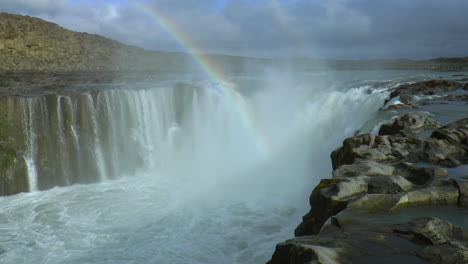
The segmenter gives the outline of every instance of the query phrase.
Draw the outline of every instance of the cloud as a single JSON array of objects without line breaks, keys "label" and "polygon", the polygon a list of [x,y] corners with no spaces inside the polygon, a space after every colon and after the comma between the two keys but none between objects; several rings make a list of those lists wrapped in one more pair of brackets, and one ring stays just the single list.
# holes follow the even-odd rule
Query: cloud
[{"label": "cloud", "polygon": [[400,57],[423,58],[442,56],[467,56],[468,36],[468,26],[465,13],[468,8],[468,1],[464,0],[401,0],[387,1],[365,0],[217,0],[83,0],[0,0],[0,11],[37,16],[77,31],[100,34],[128,44],[140,46],[149,49],[171,50],[182,51],[182,47],[177,40],[143,10],[146,6],[155,8],[187,38],[198,44],[204,52],[270,57],[303,56],[354,59],[352,58],[396,58]]}]

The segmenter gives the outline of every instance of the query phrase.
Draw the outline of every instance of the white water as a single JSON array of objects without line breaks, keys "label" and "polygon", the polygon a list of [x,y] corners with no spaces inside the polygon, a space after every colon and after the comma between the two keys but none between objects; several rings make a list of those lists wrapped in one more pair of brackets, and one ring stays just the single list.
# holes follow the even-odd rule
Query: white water
[{"label": "white water", "polygon": [[[1,198],[0,214],[0,263],[263,263],[269,259],[276,243],[292,236],[295,228],[309,208],[308,196],[319,179],[331,176],[330,152],[364,123],[370,114],[382,105],[384,98],[380,92],[367,94],[368,86],[333,88],[312,82],[285,83],[277,80],[260,82],[265,88],[245,93],[239,92],[236,106],[213,83],[201,81],[186,84],[182,90],[169,85],[161,85],[144,89],[118,89],[101,92],[94,98],[84,94],[85,102],[65,96],[58,98],[67,109],[72,119],[57,126],[65,131],[58,138],[69,153],[86,152],[98,165],[96,179],[110,178],[115,179],[93,184],[64,187]],[[239,115],[239,104],[249,109],[243,109],[255,123],[255,135],[249,132]],[[256,139],[266,142],[268,152],[267,159],[261,156]],[[83,155],[78,155],[75,163],[89,163]],[[87,110],[79,109],[80,104],[87,105]],[[84,123],[92,124],[89,128],[82,127]],[[71,164],[61,167],[70,170]],[[93,171],[79,167],[84,172]],[[41,174],[34,181],[41,181]],[[59,138],[69,136],[69,140]]]}]

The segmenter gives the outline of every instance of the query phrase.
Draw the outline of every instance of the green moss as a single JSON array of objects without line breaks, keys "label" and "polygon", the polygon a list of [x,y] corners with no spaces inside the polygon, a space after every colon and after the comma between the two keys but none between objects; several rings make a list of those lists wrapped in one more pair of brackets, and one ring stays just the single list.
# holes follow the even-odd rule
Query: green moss
[{"label": "green moss", "polygon": [[337,185],[339,183],[345,180],[346,179],[322,179],[319,184],[315,187],[315,190],[317,190],[321,189],[326,188]]},{"label": "green moss", "polygon": [[22,156],[18,152],[14,137],[9,136],[9,132],[12,125],[8,120],[5,115],[0,115],[0,195],[9,195],[29,191],[28,172],[25,162]]}]

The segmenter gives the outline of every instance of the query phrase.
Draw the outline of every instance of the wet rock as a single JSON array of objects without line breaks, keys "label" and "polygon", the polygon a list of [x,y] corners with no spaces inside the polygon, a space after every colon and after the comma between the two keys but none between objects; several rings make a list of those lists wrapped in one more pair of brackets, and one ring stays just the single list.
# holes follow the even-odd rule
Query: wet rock
[{"label": "wet rock", "polygon": [[459,201],[458,199],[459,206],[468,207],[468,181],[462,180],[454,180],[455,184],[457,187],[459,191]]},{"label": "wet rock", "polygon": [[459,88],[461,88],[464,86],[462,84],[454,81],[442,80],[429,80],[431,81],[426,81],[409,84],[399,85],[390,95],[389,100],[397,96],[425,95],[432,95],[443,92],[447,92],[454,91]]},{"label": "wet rock", "polygon": [[370,134],[366,134],[349,138],[344,141],[342,147],[332,152],[331,156],[333,168],[336,169],[342,165],[351,164],[360,159],[372,160],[378,162],[393,162],[398,161],[421,162],[427,162],[433,164],[439,164],[444,165],[449,164],[453,164],[454,160],[463,160],[466,154],[466,150],[458,146],[452,145],[447,140],[426,139],[385,136],[375,136]]},{"label": "wet rock", "polygon": [[378,212],[382,212],[392,210],[399,201],[404,194],[402,193],[393,194],[373,193],[369,193],[371,194],[366,194],[354,200],[349,202],[346,209],[349,210],[357,210],[363,212],[373,213]]},{"label": "wet rock", "polygon": [[382,110],[394,110],[409,109],[413,109],[417,108],[417,107],[411,104],[395,104],[391,105],[384,109]]},{"label": "wet rock", "polygon": [[397,171],[406,179],[412,183],[416,185],[425,186],[445,186],[450,185],[451,181],[448,174],[448,171],[442,168],[438,167],[419,167],[413,164],[409,163],[401,163],[397,165]]},{"label": "wet rock", "polygon": [[26,163],[24,159],[21,154],[15,149],[9,146],[5,146],[6,143],[0,142],[0,173],[1,171],[0,180],[0,196],[10,195],[15,194],[22,192],[28,192],[29,188],[28,173]]},{"label": "wet rock", "polygon": [[468,231],[450,223],[436,218],[425,217],[414,219],[407,223],[403,224],[364,228],[360,230],[344,230],[339,228],[334,231],[316,236],[308,236],[291,239],[277,245],[276,249],[269,264],[279,263],[284,264],[292,263],[296,264],[303,263],[399,263],[403,264],[424,263],[467,263]]},{"label": "wet rock", "polygon": [[384,124],[381,126],[378,135],[389,135],[400,136],[404,137],[416,135],[422,133],[427,129],[433,129],[441,127],[441,124],[435,121],[426,114],[422,113],[409,113],[398,117],[394,120],[392,124]]},{"label": "wet rock", "polygon": [[333,171],[333,177],[335,178],[352,177],[360,175],[374,176],[379,175],[386,175],[386,176],[395,174],[395,169],[393,166],[379,163],[372,160],[359,160],[349,165],[343,165]]},{"label": "wet rock", "polygon": [[[431,134],[431,138],[446,140],[451,143],[458,146],[468,150],[468,118],[462,119],[442,127]],[[466,156],[465,159],[468,159]]]},{"label": "wet rock", "polygon": [[466,121],[461,120],[439,129],[438,138],[423,139],[411,137],[377,136],[368,134],[352,137],[345,140],[342,147],[334,151],[331,156],[334,169],[333,179],[325,179],[315,188],[310,197],[311,210],[304,216],[303,221],[295,231],[296,236],[310,235],[319,233],[325,222],[335,215],[345,210],[358,210],[372,212],[384,211],[423,205],[454,205],[459,203],[460,190],[448,176],[448,171],[436,166],[457,166],[466,159],[467,151],[461,144],[466,140],[462,137]]},{"label": "wet rock", "polygon": [[448,94],[450,95],[444,96],[445,97],[434,99],[437,100],[441,100],[458,101],[468,101],[468,94],[460,94],[456,95],[452,94]]},{"label": "wet rock", "polygon": [[413,184],[403,177],[398,175],[396,176],[385,176],[381,175],[379,176],[375,176],[371,177],[368,186],[368,193],[394,194],[411,190],[413,188]]},{"label": "wet rock", "polygon": [[434,186],[428,187],[421,189],[408,192],[401,196],[399,200],[390,210],[394,210],[409,207],[414,207],[426,205],[456,205],[458,202],[459,193],[457,188],[452,185],[447,186]]},{"label": "wet rock", "polygon": [[313,234],[317,234],[320,230],[327,219],[331,216],[335,215],[347,207],[348,202],[354,198],[367,192],[367,185],[370,179],[369,177],[361,176],[362,177],[357,177],[345,179],[325,179],[321,180],[320,184],[315,187],[310,197],[310,204],[313,204],[313,207],[308,214],[303,217],[303,222],[296,228],[295,233],[296,236],[301,236]]}]

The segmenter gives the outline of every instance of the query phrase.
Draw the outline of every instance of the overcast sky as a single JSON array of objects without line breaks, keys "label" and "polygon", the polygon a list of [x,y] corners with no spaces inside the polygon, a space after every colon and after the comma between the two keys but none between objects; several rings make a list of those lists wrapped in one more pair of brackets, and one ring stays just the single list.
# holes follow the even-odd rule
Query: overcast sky
[{"label": "overcast sky", "polygon": [[[201,52],[266,57],[297,57],[355,59],[386,58],[404,58],[423,59],[444,56],[468,56],[468,0],[0,0],[0,11],[39,17],[59,24],[66,28],[82,32],[95,33],[129,44],[149,49],[172,51],[184,51],[184,47],[176,39],[197,44]],[[147,10],[157,10],[158,15],[178,30],[176,38],[161,25]]]}]

